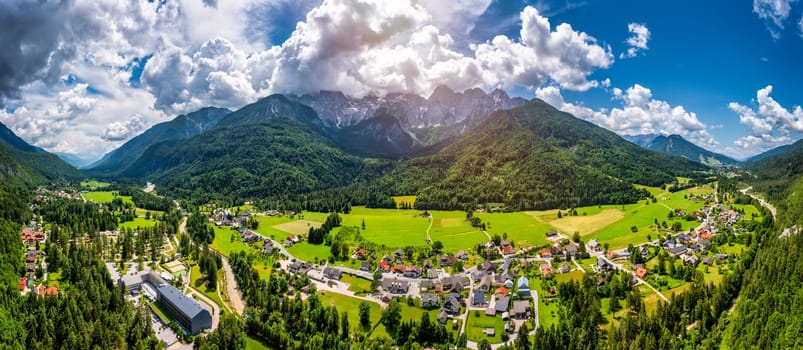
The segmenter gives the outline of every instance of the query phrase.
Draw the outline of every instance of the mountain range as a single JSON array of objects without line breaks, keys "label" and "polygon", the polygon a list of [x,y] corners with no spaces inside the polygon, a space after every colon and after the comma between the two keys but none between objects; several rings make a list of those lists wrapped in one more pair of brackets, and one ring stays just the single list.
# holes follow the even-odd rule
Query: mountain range
[{"label": "mountain range", "polygon": [[737,165],[739,162],[727,156],[710,151],[698,146],[679,135],[675,134],[670,135],[650,134],[644,134],[640,135],[626,135],[621,137],[643,148],[668,154],[687,158],[694,161],[711,166]]}]

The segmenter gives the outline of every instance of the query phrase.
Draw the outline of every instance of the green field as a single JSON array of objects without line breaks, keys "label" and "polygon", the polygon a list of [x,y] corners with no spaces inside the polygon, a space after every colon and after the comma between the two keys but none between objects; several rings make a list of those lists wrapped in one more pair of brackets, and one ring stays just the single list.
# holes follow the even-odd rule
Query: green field
[{"label": "green field", "polygon": [[131,221],[130,221],[119,224],[119,229],[129,228],[133,229],[140,228],[152,227],[156,225],[158,221],[150,220],[146,219],[142,217],[138,217]]},{"label": "green field", "polygon": [[364,238],[369,241],[392,248],[410,246],[426,246],[425,236],[426,230],[429,225],[429,221],[425,218],[417,216],[419,211],[410,210],[375,209],[360,207],[353,207],[351,213],[343,215],[342,225],[361,227],[363,219],[366,225],[365,229],[361,229],[361,233]]},{"label": "green field", "polygon": [[484,243],[488,241],[488,237],[483,233],[469,224],[465,219],[465,213],[457,211],[431,211],[433,223],[430,232],[430,237],[433,241],[441,241],[444,245],[444,250],[454,252],[463,249],[473,247],[480,243]]},{"label": "green field", "polygon": [[[323,305],[331,306],[335,306],[341,314],[344,310],[348,315],[350,327],[354,330],[366,333],[367,330],[361,329],[359,321],[359,305],[364,301],[359,299],[335,293],[328,293],[324,294],[320,293],[318,295]],[[370,318],[372,326],[377,325],[381,318],[382,311],[378,303],[369,302],[370,308]],[[370,336],[374,337],[378,337],[382,336],[389,337],[383,326],[379,325]]]},{"label": "green field", "polygon": [[503,236],[506,232],[509,240],[519,247],[530,246],[539,246],[549,243],[546,239],[545,233],[554,230],[552,226],[525,212],[515,212],[511,213],[476,213],[474,215],[480,218],[486,225],[486,231],[493,235]]},{"label": "green field", "polygon": [[370,292],[371,285],[371,281],[366,279],[352,276],[353,275],[343,274],[341,281],[349,284],[348,290],[352,291],[356,293],[366,292]]},{"label": "green field", "polygon": [[330,247],[322,244],[318,245],[309,244],[307,241],[303,241],[293,245],[292,247],[287,248],[287,251],[295,257],[304,261],[313,262],[317,260],[321,262],[326,261],[331,254],[330,251]]},{"label": "green field", "polygon": [[149,305],[154,312],[158,315],[161,320],[168,324],[172,321],[172,318],[168,317],[169,313],[158,301],[156,302],[149,303]]},{"label": "green field", "polygon": [[[107,191],[95,191],[91,192],[82,193],[82,196],[88,201],[93,201],[97,203],[112,202],[116,196],[117,192]],[[134,204],[130,196],[119,196],[123,201],[125,203],[129,203]]]},{"label": "green field", "polygon": [[259,339],[250,335],[246,335],[245,342],[245,349],[250,350],[268,350],[272,349],[267,346]]},{"label": "green field", "polygon": [[753,215],[756,216],[755,220],[761,221],[761,214],[757,208],[752,205],[732,204],[728,207],[735,210],[744,210],[744,217],[743,215],[744,220],[753,220]]},{"label": "green field", "polygon": [[[501,335],[504,333],[504,321],[499,317],[494,317],[486,316],[483,311],[472,311],[469,312],[465,331],[466,331],[467,339],[471,341],[479,342],[483,339],[487,339],[491,344],[502,343]],[[486,328],[495,328],[495,335],[492,337],[483,333]]]},{"label": "green field", "polygon": [[[213,241],[210,247],[219,252],[224,256],[229,257],[231,253],[239,251],[250,251],[255,249],[246,245],[248,244],[243,243],[237,231],[226,227],[218,227],[215,225],[209,225],[214,228],[215,236]],[[234,240],[232,240],[232,235],[234,236]]]},{"label": "green field", "polygon": [[95,180],[92,180],[88,181],[80,182],[80,186],[92,190],[100,189],[103,188],[108,187],[112,184],[105,182],[103,182]]}]

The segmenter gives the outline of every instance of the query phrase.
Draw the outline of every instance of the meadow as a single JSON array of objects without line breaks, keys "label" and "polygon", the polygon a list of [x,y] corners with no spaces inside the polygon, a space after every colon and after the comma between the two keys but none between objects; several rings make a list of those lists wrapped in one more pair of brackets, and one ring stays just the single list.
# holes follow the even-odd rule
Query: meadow
[{"label": "meadow", "polygon": [[93,201],[97,203],[111,202],[117,197],[119,197],[125,203],[129,203],[134,204],[130,196],[117,196],[117,193],[113,191],[94,191],[92,192],[87,192],[81,193],[84,198],[88,201]]},{"label": "meadow", "polygon": [[[384,245],[388,247],[423,246],[427,244],[425,238],[427,228],[429,224],[429,220],[423,217],[418,216],[419,212],[414,210],[375,209],[360,207],[353,207],[351,213],[342,215],[342,225],[360,227],[361,235],[367,240],[380,245]],[[365,221],[365,230],[361,227]]]},{"label": "meadow", "polygon": [[545,233],[555,229],[547,223],[524,212],[514,212],[512,213],[475,213],[474,215],[480,218],[486,225],[486,231],[493,235],[498,235],[502,237],[506,234],[509,240],[519,247],[527,246],[531,245],[536,246],[547,244]]},{"label": "meadow", "polygon": [[[469,312],[465,330],[468,340],[478,342],[486,338],[491,344],[502,343],[501,336],[504,332],[504,321],[499,317],[494,317],[486,316],[483,311],[472,311]],[[483,332],[488,328],[494,328],[495,332],[494,336],[488,336]]]},{"label": "meadow", "polygon": [[379,304],[372,302],[367,302],[370,306],[370,314],[371,328],[367,329],[362,328],[359,321],[359,306],[363,300],[335,293],[319,293],[318,295],[323,305],[336,307],[341,312],[346,312],[349,320],[349,324],[352,330],[366,333],[373,328],[372,337],[389,336],[383,326],[379,323],[381,318],[382,310]]}]

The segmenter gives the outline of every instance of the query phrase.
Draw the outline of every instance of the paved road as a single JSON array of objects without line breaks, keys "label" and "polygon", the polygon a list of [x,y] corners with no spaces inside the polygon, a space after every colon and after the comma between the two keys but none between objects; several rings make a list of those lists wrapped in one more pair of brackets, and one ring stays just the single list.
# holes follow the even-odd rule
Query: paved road
[{"label": "paved road", "polygon": [[[216,329],[219,323],[220,309],[218,305],[213,301],[198,291],[191,287],[188,288],[190,294],[196,298],[201,300],[208,306],[212,307],[212,330]],[[188,274],[188,280],[191,280],[191,270]]]}]

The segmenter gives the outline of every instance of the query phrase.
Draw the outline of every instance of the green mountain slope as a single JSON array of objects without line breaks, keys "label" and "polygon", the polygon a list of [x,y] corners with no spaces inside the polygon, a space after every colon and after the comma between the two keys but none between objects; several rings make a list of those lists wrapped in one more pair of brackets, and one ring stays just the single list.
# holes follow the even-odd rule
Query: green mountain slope
[{"label": "green mountain slope", "polygon": [[337,149],[330,141],[314,131],[311,127],[298,121],[285,118],[268,118],[260,123],[233,127],[219,127],[187,140],[163,142],[150,147],[122,176],[134,178],[147,178],[159,184],[160,188],[164,188],[186,198],[261,198],[279,195],[303,193],[348,185],[359,176],[364,166],[363,160]]},{"label": "green mountain slope", "polygon": [[784,205],[786,199],[791,193],[792,184],[803,174],[803,140],[800,140],[790,145],[783,146],[772,151],[771,155],[752,161],[747,162],[745,166],[756,177],[750,181],[755,186],[755,191],[764,193],[768,199],[781,205]]},{"label": "green mountain slope", "polygon": [[679,135],[674,134],[668,136],[652,134],[623,136],[623,138],[641,147],[666,154],[683,157],[711,166],[735,165],[739,162],[727,156],[710,151],[698,146]]},{"label": "green mountain slope", "polygon": [[[22,182],[30,184],[39,183],[43,180],[59,180],[63,179],[72,180],[80,178],[82,176],[80,172],[72,166],[65,162],[57,156],[29,144],[17,136],[9,129],[0,122],[0,148],[3,155],[0,159],[2,163],[4,173],[21,177]],[[11,158],[16,162],[10,162]]]},{"label": "green mountain slope", "polygon": [[417,194],[417,207],[456,209],[471,203],[503,202],[518,209],[541,209],[607,203],[633,202],[645,194],[634,188],[633,184],[660,185],[674,181],[676,176],[706,169],[703,165],[684,159],[646,150],[624,140],[616,134],[557,110],[540,100],[535,100],[515,109],[498,111],[473,131],[457,138],[453,143],[432,150],[432,154],[404,162],[376,184],[377,189],[385,189],[390,194]]},{"label": "green mountain slope", "polygon": [[90,176],[114,176],[124,171],[134,163],[145,151],[149,146],[165,141],[186,139],[199,134],[217,125],[221,119],[231,111],[223,108],[207,107],[194,112],[179,116],[170,121],[155,125],[143,133],[133,138],[118,148],[109,153],[83,171]]}]

